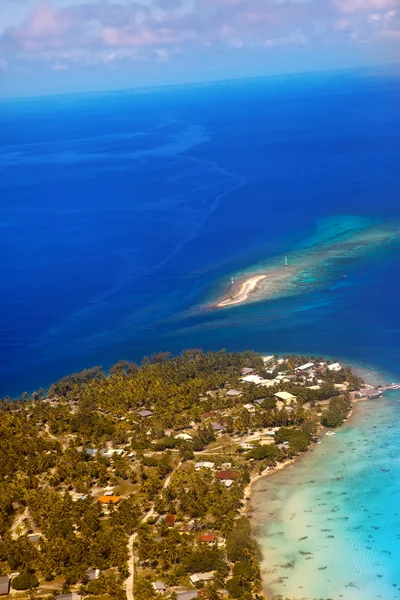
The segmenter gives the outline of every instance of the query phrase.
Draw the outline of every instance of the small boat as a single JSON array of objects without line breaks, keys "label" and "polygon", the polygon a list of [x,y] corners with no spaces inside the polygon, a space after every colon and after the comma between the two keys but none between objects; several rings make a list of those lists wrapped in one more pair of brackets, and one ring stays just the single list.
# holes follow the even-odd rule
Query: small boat
[{"label": "small boat", "polygon": [[329,431],[328,430],[327,435],[333,436],[331,435],[335,435],[335,432]]}]

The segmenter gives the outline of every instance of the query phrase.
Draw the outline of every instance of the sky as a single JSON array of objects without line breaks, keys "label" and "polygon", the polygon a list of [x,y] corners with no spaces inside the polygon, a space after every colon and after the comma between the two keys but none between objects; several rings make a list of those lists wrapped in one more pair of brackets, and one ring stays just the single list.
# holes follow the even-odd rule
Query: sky
[{"label": "sky", "polygon": [[288,73],[371,66],[400,62],[400,0],[0,0],[0,96],[44,95],[50,93],[129,88],[251,76],[264,76]]}]

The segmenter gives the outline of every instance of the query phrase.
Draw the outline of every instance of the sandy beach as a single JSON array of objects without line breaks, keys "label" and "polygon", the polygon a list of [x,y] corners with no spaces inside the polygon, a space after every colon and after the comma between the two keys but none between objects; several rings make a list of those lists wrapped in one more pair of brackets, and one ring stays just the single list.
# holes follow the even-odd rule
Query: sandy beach
[{"label": "sandy beach", "polygon": [[217,307],[224,307],[242,303],[248,299],[249,295],[253,293],[257,288],[259,282],[267,278],[267,275],[256,275],[258,276],[253,276],[243,282],[238,292],[234,294],[227,299],[222,301],[217,304]]}]

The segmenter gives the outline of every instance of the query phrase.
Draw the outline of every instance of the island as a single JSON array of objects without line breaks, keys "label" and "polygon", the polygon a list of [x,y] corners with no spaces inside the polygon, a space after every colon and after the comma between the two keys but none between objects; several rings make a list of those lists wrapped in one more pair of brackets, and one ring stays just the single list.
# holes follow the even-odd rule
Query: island
[{"label": "island", "polygon": [[270,300],[309,293],[318,288],[335,284],[346,279],[354,264],[365,258],[377,256],[399,245],[400,239],[400,227],[395,223],[372,222],[361,218],[340,217],[323,221],[316,234],[304,240],[285,255],[277,255],[248,269],[245,273],[235,275],[236,283],[222,286],[222,291],[215,300],[206,305],[206,308],[221,309],[251,302]]},{"label": "island", "polygon": [[251,351],[241,353],[188,351],[177,357],[162,352],[143,359],[141,366],[122,360],[105,373],[99,366],[62,378],[49,388],[11,401],[8,397],[1,400],[0,439],[0,588],[2,595],[20,599],[97,600],[147,600],[153,598],[188,600],[196,598],[250,600],[264,597],[261,581],[260,552],[252,533],[249,503],[252,482],[291,462],[323,438],[325,431],[340,426],[349,416],[354,401],[380,397],[381,391],[364,385],[363,381],[348,367],[338,361],[310,356],[263,356]]}]

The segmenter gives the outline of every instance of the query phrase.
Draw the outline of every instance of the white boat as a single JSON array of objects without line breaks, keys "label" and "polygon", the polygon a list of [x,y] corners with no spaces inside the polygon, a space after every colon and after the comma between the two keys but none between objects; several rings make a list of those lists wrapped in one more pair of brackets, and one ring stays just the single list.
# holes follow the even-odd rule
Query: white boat
[{"label": "white boat", "polygon": [[335,435],[335,432],[329,431],[328,430],[327,435],[333,436],[331,435]]}]

